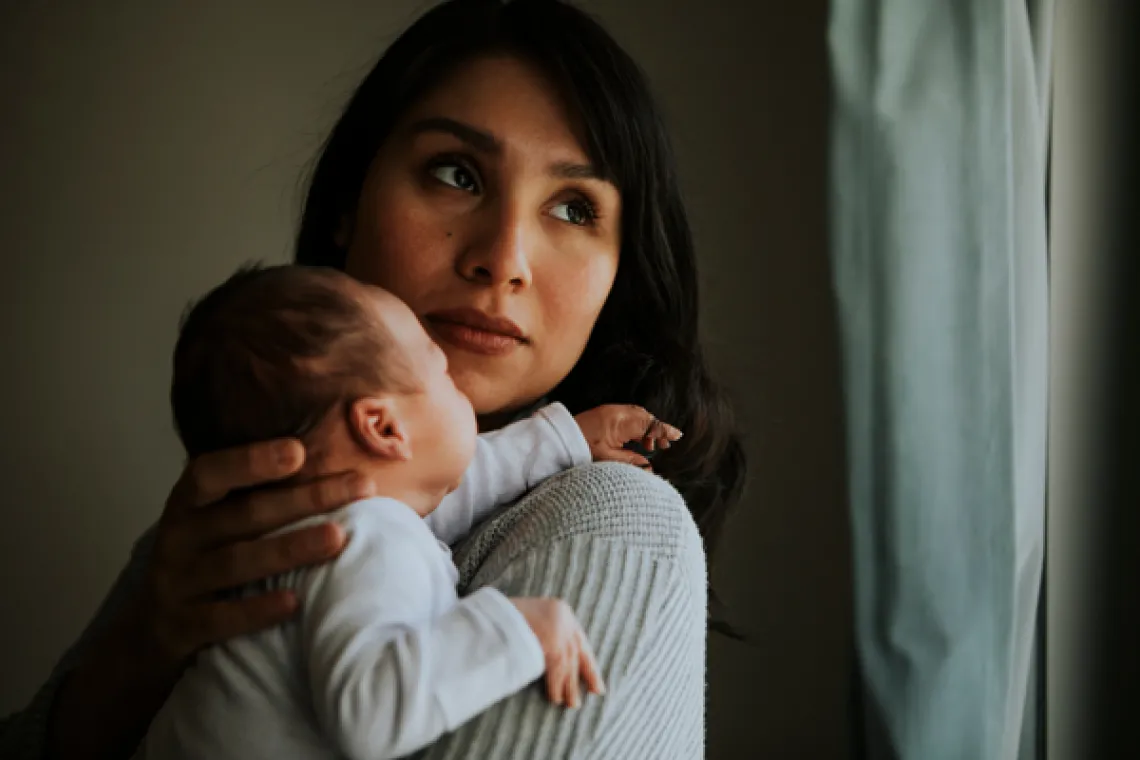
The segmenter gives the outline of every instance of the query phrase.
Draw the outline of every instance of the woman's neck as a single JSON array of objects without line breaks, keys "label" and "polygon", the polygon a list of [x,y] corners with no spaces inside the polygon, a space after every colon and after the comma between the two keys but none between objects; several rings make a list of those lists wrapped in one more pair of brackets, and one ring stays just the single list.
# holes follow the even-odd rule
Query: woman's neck
[{"label": "woman's neck", "polygon": [[492,432],[523,418],[530,416],[547,402],[544,398],[509,410],[479,415],[477,421],[479,434]]}]

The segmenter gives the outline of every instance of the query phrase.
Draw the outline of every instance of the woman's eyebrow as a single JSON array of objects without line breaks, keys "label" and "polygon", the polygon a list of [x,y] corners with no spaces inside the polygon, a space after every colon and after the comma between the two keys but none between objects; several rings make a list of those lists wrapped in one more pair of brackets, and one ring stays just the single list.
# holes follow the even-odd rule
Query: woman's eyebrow
[{"label": "woman's eyebrow", "polygon": [[549,166],[548,171],[552,176],[564,179],[579,179],[606,180],[596,168],[590,164],[584,164],[569,162],[556,162]]},{"label": "woman's eyebrow", "polygon": [[[471,125],[448,117],[430,117],[414,121],[407,130],[411,136],[428,133],[441,133],[450,135],[468,144],[473,148],[483,153],[502,154],[502,143],[494,134]],[[594,166],[588,163],[580,163],[569,161],[561,161],[550,164],[547,171],[550,175],[562,179],[584,179],[608,181]]]},{"label": "woman's eyebrow", "polygon": [[419,120],[411,124],[408,131],[413,136],[426,133],[442,133],[451,135],[467,143],[478,151],[486,153],[500,153],[502,149],[500,141],[492,134],[457,120],[445,117],[432,117]]}]

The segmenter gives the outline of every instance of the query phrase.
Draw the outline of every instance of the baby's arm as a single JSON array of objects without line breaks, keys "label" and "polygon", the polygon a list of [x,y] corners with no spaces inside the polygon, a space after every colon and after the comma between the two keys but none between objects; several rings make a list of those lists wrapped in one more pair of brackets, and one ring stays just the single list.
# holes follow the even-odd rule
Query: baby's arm
[{"label": "baby's arm", "polygon": [[411,511],[406,515],[361,515],[355,526],[350,525],[348,545],[337,560],[308,572],[301,587],[303,645],[314,707],[321,726],[342,754],[355,760],[401,757],[427,745],[484,710],[539,678],[544,670],[543,649],[522,614],[504,595],[494,589],[482,589],[458,602],[441,616],[431,615],[443,592],[454,599],[454,590],[432,588],[442,576],[430,566],[442,556],[438,545]]},{"label": "baby's arm", "polygon": [[438,508],[426,517],[428,526],[440,541],[450,544],[465,536],[497,507],[518,498],[544,480],[567,469],[589,463],[591,459],[590,448],[577,422],[563,405],[555,403],[543,408],[533,415],[496,431],[478,436],[475,455],[457,490],[443,499]]}]

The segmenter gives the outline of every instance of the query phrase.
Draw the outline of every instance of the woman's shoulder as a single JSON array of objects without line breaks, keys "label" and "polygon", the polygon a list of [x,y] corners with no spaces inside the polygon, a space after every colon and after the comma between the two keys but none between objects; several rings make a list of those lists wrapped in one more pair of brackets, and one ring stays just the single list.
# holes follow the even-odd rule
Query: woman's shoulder
[{"label": "woman's shoulder", "polygon": [[493,554],[504,560],[563,541],[616,541],[634,549],[647,550],[663,558],[704,563],[704,554],[697,527],[682,497],[672,485],[658,476],[621,463],[597,462],[567,470],[545,481],[481,526],[455,554],[462,576],[466,579]]},{"label": "woman's shoulder", "polygon": [[597,462],[567,470],[537,486],[502,516],[527,523],[527,527],[540,533],[544,539],[581,535],[619,539],[644,546],[662,546],[681,542],[687,532],[696,528],[686,504],[676,489],[664,479],[626,464],[607,462]]}]

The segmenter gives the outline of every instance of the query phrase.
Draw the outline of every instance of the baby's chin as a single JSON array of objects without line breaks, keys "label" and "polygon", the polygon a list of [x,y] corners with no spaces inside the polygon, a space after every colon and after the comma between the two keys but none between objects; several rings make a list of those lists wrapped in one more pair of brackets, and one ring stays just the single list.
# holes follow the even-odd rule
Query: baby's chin
[{"label": "baby's chin", "polygon": [[463,479],[470,464],[468,464],[455,480],[454,483],[449,491],[449,493],[453,492],[458,489],[461,484]]},{"label": "baby's chin", "polygon": [[443,493],[443,496],[447,496],[455,492],[459,487],[462,481],[462,475],[449,483]]}]

